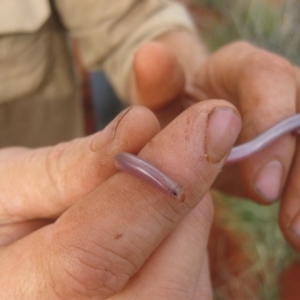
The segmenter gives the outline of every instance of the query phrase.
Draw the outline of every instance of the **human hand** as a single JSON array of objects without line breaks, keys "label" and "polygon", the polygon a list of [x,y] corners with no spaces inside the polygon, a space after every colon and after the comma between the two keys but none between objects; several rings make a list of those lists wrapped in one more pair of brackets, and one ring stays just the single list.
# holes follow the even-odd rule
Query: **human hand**
[{"label": "human hand", "polygon": [[[243,127],[238,142],[239,144],[252,139],[278,122],[299,112],[300,69],[293,66],[284,58],[255,47],[245,42],[237,42],[222,48],[211,56],[204,62],[205,52],[190,43],[181,42],[180,34],[158,39],[159,45],[149,44],[144,46],[137,54],[135,61],[135,77],[142,78],[147,69],[147,60],[149,65],[154,65],[156,73],[160,73],[170,81],[169,86],[176,86],[169,89],[169,98],[165,96],[168,92],[156,82],[150,80],[152,68],[148,68],[147,84],[138,86],[139,80],[133,81],[132,90],[139,91],[142,96],[144,90],[149,92],[145,102],[137,91],[133,94],[137,102],[141,103],[151,108],[148,102],[160,102],[163,108],[160,112],[159,104],[154,106],[154,112],[158,107],[158,115],[170,107],[177,107],[177,111],[172,112],[170,118],[166,118],[167,122],[185,106],[187,102],[193,103],[209,99],[224,99],[229,101],[237,107],[241,114],[243,122]],[[238,164],[226,167],[215,182],[215,186],[227,192],[242,196],[249,197],[262,204],[269,204],[281,197],[281,206],[279,220],[284,234],[289,241],[293,245],[300,251],[300,190],[298,181],[300,177],[300,149],[294,134],[290,134],[281,138],[266,149]],[[154,64],[150,54],[151,50],[155,55],[156,61],[165,60],[166,55],[171,63],[166,67],[161,63]],[[180,44],[184,45],[189,53],[187,67],[183,68],[182,63],[185,54],[180,48]],[[198,55],[193,66],[190,59]],[[150,49],[162,47],[164,51]],[[180,62],[178,56],[183,57]],[[179,47],[176,47],[176,38]],[[143,63],[139,60],[143,57]],[[155,84],[159,86],[156,90]],[[151,89],[146,88],[151,85]]]},{"label": "human hand", "polygon": [[[212,299],[206,254],[206,248],[213,211],[212,203],[208,192],[239,132],[241,125],[240,118],[229,103],[217,100],[197,104],[186,111],[160,132],[157,120],[150,111],[142,107],[134,107],[124,112],[101,132],[89,137],[75,140],[57,146],[33,150],[17,148],[0,150],[1,197],[0,202],[1,230],[0,235],[1,299]],[[140,179],[116,170],[113,164],[114,156],[121,151],[133,152],[155,165],[181,185],[185,194],[184,203],[164,194]]]}]

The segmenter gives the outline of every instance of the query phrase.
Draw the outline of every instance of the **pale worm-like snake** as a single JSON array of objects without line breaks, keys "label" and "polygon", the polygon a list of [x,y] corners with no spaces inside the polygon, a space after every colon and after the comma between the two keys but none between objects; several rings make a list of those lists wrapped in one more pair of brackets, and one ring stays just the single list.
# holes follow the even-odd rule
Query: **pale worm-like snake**
[{"label": "pale worm-like snake", "polygon": [[[124,152],[120,152],[115,158],[115,164],[118,169],[143,179],[164,193],[175,197],[179,199],[182,193],[182,189],[179,184],[178,184],[157,168],[149,163],[132,154]],[[284,120],[275,125],[253,139],[245,143],[233,148],[225,163],[226,164],[234,163],[244,159],[260,151],[282,136],[293,131],[300,135],[300,114],[297,114]]]}]

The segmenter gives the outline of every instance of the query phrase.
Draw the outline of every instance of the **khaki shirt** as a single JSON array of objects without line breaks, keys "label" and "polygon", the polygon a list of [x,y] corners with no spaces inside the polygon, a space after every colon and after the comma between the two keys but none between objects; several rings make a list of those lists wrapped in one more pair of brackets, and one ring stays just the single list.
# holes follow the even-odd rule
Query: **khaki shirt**
[{"label": "khaki shirt", "polygon": [[129,75],[135,50],[143,43],[171,30],[178,29],[194,30],[193,25],[186,11],[176,2],[163,0],[74,0],[0,0],[0,147],[15,145],[21,145],[33,147],[52,144],[83,135],[83,120],[80,97],[80,82],[74,66],[70,44],[70,38],[77,39],[83,61],[86,67],[93,70],[104,70],[107,74],[121,99],[128,100],[127,88]]}]

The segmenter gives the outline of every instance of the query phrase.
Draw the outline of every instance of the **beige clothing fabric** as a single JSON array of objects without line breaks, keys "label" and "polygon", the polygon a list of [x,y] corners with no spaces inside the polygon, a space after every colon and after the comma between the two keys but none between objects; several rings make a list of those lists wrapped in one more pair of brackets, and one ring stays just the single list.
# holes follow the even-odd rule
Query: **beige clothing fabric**
[{"label": "beige clothing fabric", "polygon": [[124,101],[128,100],[127,87],[134,52],[141,44],[168,31],[176,29],[194,30],[192,22],[185,10],[176,1],[158,0],[83,0],[0,0],[0,147],[15,145],[21,145],[34,147],[52,144],[83,135],[83,121],[80,98],[79,81],[72,59],[70,43],[70,37],[75,38],[78,42],[84,63],[88,69],[103,69],[111,80],[118,94]]}]

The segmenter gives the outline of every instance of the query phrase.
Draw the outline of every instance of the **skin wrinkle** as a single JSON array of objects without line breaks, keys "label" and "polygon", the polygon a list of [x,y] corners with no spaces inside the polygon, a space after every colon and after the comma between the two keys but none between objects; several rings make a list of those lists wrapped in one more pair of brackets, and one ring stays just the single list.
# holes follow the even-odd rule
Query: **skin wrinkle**
[{"label": "skin wrinkle", "polygon": [[[200,170],[198,170],[197,175],[198,176],[202,177],[201,178],[205,183],[207,186],[208,182],[206,176],[204,176],[202,169]],[[207,161],[207,156],[208,155],[204,154],[204,157]]]},{"label": "skin wrinkle", "polygon": [[50,283],[48,284],[50,285],[52,289],[51,290],[54,294],[56,296],[57,300],[67,300],[69,299],[65,298],[61,295],[59,293],[54,286]]},{"label": "skin wrinkle", "polygon": [[[46,274],[50,274],[48,276],[50,280],[50,282],[48,279],[48,284],[51,286],[52,290],[57,297],[61,300],[69,300],[65,298],[58,292],[55,282],[58,280],[54,279],[58,276],[54,276],[53,271],[52,267],[51,269],[51,264],[52,262],[50,258],[49,258],[46,264],[43,265],[47,267],[47,271]],[[52,254],[47,257],[51,257],[51,258],[55,257],[54,245],[55,244],[51,243],[49,249],[47,250],[51,250],[48,252]],[[47,282],[46,279],[45,282]]]},{"label": "skin wrinkle", "polygon": [[[100,287],[96,289],[88,287],[88,282],[84,283],[85,279],[81,280],[65,267],[65,271],[77,282],[83,286],[83,290],[87,288],[90,292],[95,290],[98,291],[103,288],[109,292],[109,295],[111,291],[115,293],[118,289],[113,289],[108,286],[107,282],[112,280],[112,278],[114,282],[121,282],[126,283],[133,274],[127,274],[125,273],[120,276],[120,271],[117,271],[114,275],[114,273],[110,271],[114,268],[110,267],[106,267],[107,261],[102,258],[100,259],[104,262],[100,265],[105,267],[101,269],[94,267],[90,264],[84,261],[80,258],[82,255],[77,256],[79,257],[73,257],[77,260],[82,264],[90,268],[98,273],[99,272],[103,273],[99,279],[102,278],[102,280],[98,280],[98,284],[103,283]],[[120,258],[126,262],[127,265],[128,261],[135,271],[137,267],[129,260],[110,250],[106,249],[102,246],[101,249],[113,256]],[[89,255],[96,256],[97,260],[101,257],[96,255],[95,254],[77,246],[71,246],[75,249],[83,252]],[[109,261],[109,265],[113,265],[116,260],[110,257]],[[123,280],[125,274],[126,280]],[[100,256],[106,256],[105,254]],[[79,273],[79,278],[81,275]],[[74,291],[78,292],[77,290]]]},{"label": "skin wrinkle", "polygon": [[[132,245],[140,251],[140,253],[135,255],[139,260],[140,258],[140,254],[141,252],[143,256],[142,259],[146,260],[147,256],[148,257],[146,253],[145,253],[141,247],[140,247],[130,239],[127,239],[131,245]],[[150,247],[151,245],[144,236],[139,236],[140,240],[143,240],[146,245],[147,243]],[[136,270],[137,270],[141,267],[136,265],[132,262],[132,263],[134,266]]]},{"label": "skin wrinkle", "polygon": [[[163,219],[167,220],[172,224],[174,224],[174,220],[173,220],[169,217],[161,212],[156,206],[157,205],[153,205],[152,202],[151,202],[147,200],[148,202],[154,210],[156,212],[161,216],[163,217]],[[167,202],[164,203],[168,204],[169,208],[174,212],[177,214],[179,213]],[[159,222],[157,217],[156,217],[153,215],[155,214],[151,215],[157,222],[159,224],[161,223]],[[158,201],[160,201],[159,199]],[[161,227],[163,227],[162,225]]]},{"label": "skin wrinkle", "polygon": [[[63,152],[62,154],[61,152],[59,156],[56,155],[56,151],[58,150],[55,145],[55,147],[51,149],[50,150],[47,155],[45,161],[45,172],[54,190],[55,200],[57,206],[60,203],[62,203],[61,208],[64,208],[64,201],[60,201],[60,199],[64,199],[64,192],[63,194],[65,184],[64,184],[61,176],[59,175],[62,173],[60,169],[60,160],[62,156]],[[64,153],[66,150],[66,145],[64,148]]]},{"label": "skin wrinkle", "polygon": [[[41,261],[40,253],[39,252],[39,248],[32,250],[31,253],[27,253],[26,258],[19,250],[19,256],[17,259],[22,261],[25,257],[27,261],[25,263],[29,262],[28,261],[36,263],[31,270],[27,270],[25,274],[19,272],[19,261],[12,263],[11,267],[15,272],[14,276],[10,276],[14,285],[18,282],[17,288],[10,290],[8,288],[8,294],[4,295],[2,294],[7,290],[2,288],[1,299],[23,299],[26,294],[31,300],[32,293],[36,294],[37,293],[41,294],[42,292],[40,288],[42,282],[44,278],[37,276],[40,270],[44,271],[43,266],[44,268],[44,261]],[[12,252],[14,247],[16,251],[16,247],[12,246]],[[3,252],[4,256],[6,256],[5,250]],[[2,274],[4,277],[8,274]],[[38,289],[34,289],[34,287],[38,287]]]},{"label": "skin wrinkle", "polygon": [[[183,201],[179,201],[179,205],[176,205],[176,207],[172,206],[171,206],[173,211],[182,218],[184,215],[185,217],[185,209],[188,209],[188,211],[191,207],[188,202],[189,201],[184,201],[185,199]],[[179,207],[184,207],[185,208],[184,210],[181,208],[179,210]],[[183,196],[185,197],[185,192],[183,192],[182,195]],[[176,209],[178,206],[178,210]]]},{"label": "skin wrinkle", "polygon": [[69,299],[62,296],[57,289],[56,284],[55,286],[56,279],[55,281],[54,276],[51,269],[49,267],[48,274],[49,274],[50,282],[48,280],[48,283],[51,287],[53,289],[51,289],[57,297],[58,300],[69,300]]},{"label": "skin wrinkle", "polygon": [[[84,296],[88,296],[87,295],[85,292],[81,291],[87,289],[86,288],[86,285],[73,275],[72,272],[68,271],[68,270],[65,266],[64,270],[69,278],[71,278],[75,283],[76,284],[72,284],[68,283],[68,287],[71,288],[72,291],[74,291],[74,294],[78,294],[78,293]],[[81,289],[79,289],[78,285],[83,286],[82,290]]]},{"label": "skin wrinkle", "polygon": [[[103,290],[102,289],[106,290],[106,289],[110,292],[108,293],[112,293],[117,292],[114,290],[107,287],[109,286],[105,284],[106,282],[112,278],[117,278],[120,276],[113,275],[111,276],[102,276],[108,279],[104,280],[103,286],[90,289],[89,287],[88,290],[92,292],[95,291],[94,295],[97,295],[99,291]],[[79,262],[84,265],[88,267],[89,268],[93,269],[97,271],[101,271],[101,270],[96,268],[79,258],[78,257]],[[111,272],[107,271],[110,269],[105,267],[102,271],[105,274],[111,274]],[[128,274],[128,281],[131,277],[130,274],[129,276]],[[87,287],[86,284],[85,287]],[[118,279],[117,281],[119,281]],[[89,294],[91,294],[90,292]]]},{"label": "skin wrinkle", "polygon": [[[146,236],[142,235],[138,235],[138,237],[144,241],[145,243],[146,244],[151,247],[152,244],[148,241]],[[142,225],[140,225],[140,227],[147,231],[149,231],[149,228]],[[147,256],[146,254],[142,252],[144,254],[144,258],[146,259],[148,258],[148,254]],[[130,242],[135,245],[131,240]]]},{"label": "skin wrinkle", "polygon": [[[214,212],[214,207],[212,201],[207,201],[204,203],[208,206],[210,206],[210,209],[206,209],[205,211],[207,211],[211,214],[202,214],[202,218],[204,219],[197,219],[195,220],[199,223],[198,224],[197,229],[195,228],[197,227],[190,225],[192,224],[187,223],[191,228],[196,230],[198,230],[198,228],[202,228],[206,227],[204,231],[206,232],[210,232],[211,224],[212,218],[213,220]],[[197,206],[196,209],[198,209]]]},{"label": "skin wrinkle", "polygon": [[[123,242],[122,249],[126,249],[127,253],[130,253],[130,255],[122,256],[116,252],[115,252],[104,247],[103,247],[102,243],[100,246],[96,241],[93,241],[93,244],[97,246],[98,248],[103,249],[109,253],[110,252],[116,256],[119,257],[127,262],[128,262],[135,268],[133,269],[138,269],[139,267],[139,266],[134,264],[133,259],[131,260],[126,257],[128,256],[132,257],[134,253],[135,254],[134,257],[140,258],[138,257],[140,256],[127,247],[125,247],[126,243],[127,242]],[[127,241],[132,245],[136,247],[142,253],[144,258],[147,257],[140,247],[137,246],[131,239],[127,238]],[[128,236],[124,234],[123,234],[123,240]],[[109,236],[111,236],[110,233]]]},{"label": "skin wrinkle", "polygon": [[[170,222],[170,224],[174,224],[174,221],[161,213],[158,209],[155,208],[155,205],[154,205],[150,202],[146,199],[148,199],[145,193],[144,197],[145,201],[147,201],[155,211],[159,213],[159,215]],[[148,243],[147,239],[144,238],[144,235],[140,236],[140,238],[141,239]],[[131,240],[129,240],[130,243],[136,247],[138,246]],[[147,228],[143,227],[143,224],[138,225],[141,226],[148,232],[149,230],[148,226]],[[150,215],[156,220],[159,225],[158,219],[154,217],[154,214]],[[146,254],[142,252],[145,258],[148,256]],[[169,209],[171,206],[167,202],[164,202],[164,203],[169,205]],[[123,235],[123,238],[127,237],[125,236],[127,235]],[[159,226],[162,228],[164,228],[161,225]],[[148,210],[147,213],[150,213]],[[157,200],[158,202],[161,200]],[[141,250],[139,247],[137,248]],[[142,191],[144,190],[142,189],[141,189]]]},{"label": "skin wrinkle", "polygon": [[[95,241],[93,241],[93,244],[97,246],[99,249],[103,249],[104,250],[108,253],[110,253],[120,258],[126,262],[130,262],[128,263],[133,266],[134,269],[138,269],[139,266],[134,264],[133,260],[127,258],[132,256],[132,253],[136,253],[131,250],[129,251],[124,247],[126,244],[126,242],[123,242],[122,249],[126,249],[127,253],[130,253],[130,255],[126,255],[122,256],[118,253],[113,251],[112,249],[108,249],[99,244]],[[132,240],[128,239],[127,240],[139,250],[140,250],[144,257],[146,257],[146,255],[144,253]],[[97,258],[99,257],[95,254],[92,254]],[[108,236],[113,238],[113,236],[109,234],[110,235]],[[134,255],[137,257],[139,257],[139,255]],[[125,235],[122,236],[124,237],[123,239],[124,241]],[[112,261],[114,261],[113,259]]]},{"label": "skin wrinkle", "polygon": [[[84,254],[88,254],[88,257],[92,257],[90,256],[96,257],[96,259],[100,258],[94,253],[82,247],[77,246],[73,245],[74,246],[69,246],[70,249],[75,248],[73,249],[79,250],[79,251],[84,253],[83,256],[87,256]],[[76,256],[76,258],[79,262],[88,267],[94,270],[98,271],[99,269],[95,267],[91,264],[82,260],[81,257],[83,255],[79,254],[81,255]],[[75,256],[74,257],[75,259]]]}]

